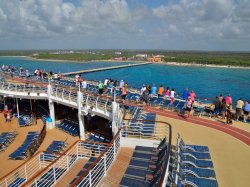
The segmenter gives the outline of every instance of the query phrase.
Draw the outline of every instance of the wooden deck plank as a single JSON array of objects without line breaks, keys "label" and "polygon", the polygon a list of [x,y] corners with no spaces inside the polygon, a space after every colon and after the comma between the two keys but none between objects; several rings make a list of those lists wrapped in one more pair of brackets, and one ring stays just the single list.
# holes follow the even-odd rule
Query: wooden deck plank
[{"label": "wooden deck plank", "polygon": [[115,187],[119,186],[120,181],[121,181],[124,174],[128,166],[133,153],[134,149],[123,147],[122,147],[119,152],[116,159],[113,164],[112,164],[110,169],[109,169],[107,174],[103,179],[98,186],[101,187]]}]

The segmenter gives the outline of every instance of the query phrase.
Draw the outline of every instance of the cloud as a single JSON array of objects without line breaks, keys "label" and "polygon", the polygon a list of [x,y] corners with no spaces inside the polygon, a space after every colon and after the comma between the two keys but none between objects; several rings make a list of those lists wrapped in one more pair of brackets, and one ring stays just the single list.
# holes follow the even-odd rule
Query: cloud
[{"label": "cloud", "polygon": [[[221,44],[230,44],[237,43],[236,47],[245,42],[244,46],[250,50],[250,0],[224,0],[170,0],[161,5],[149,3],[149,1],[137,1],[136,6],[129,0],[78,0],[79,3],[75,4],[71,0],[0,0],[0,48],[3,49],[7,46],[11,48],[19,47],[21,41],[29,48],[38,47],[42,42],[45,49],[47,41],[49,49],[52,46],[56,48],[64,47],[69,48],[93,47],[96,48],[160,48],[169,49],[200,49],[199,44],[202,44],[204,49],[217,49],[218,46],[223,48]],[[145,2],[149,4],[141,4]]]},{"label": "cloud", "polygon": [[102,30],[104,34],[110,30],[115,31],[116,28],[120,31],[124,29],[129,31],[129,27],[135,29],[135,23],[139,20],[134,18],[134,14],[138,19],[138,14],[136,12],[130,11],[125,0],[107,0],[103,1],[97,0],[82,0],[79,7],[69,2],[65,2],[62,0],[11,0],[13,1],[5,0],[1,0],[0,5],[0,12],[1,28],[4,28],[5,32],[12,36],[16,34],[19,36],[49,36],[69,34],[93,34],[93,32],[100,33]]},{"label": "cloud", "polygon": [[[174,37],[181,37],[184,39],[190,38],[217,39],[231,39],[246,38],[250,39],[249,31],[250,15],[249,8],[250,10],[250,2],[247,0],[241,0],[238,5],[232,0],[182,0],[178,3],[171,3],[165,6],[161,6],[156,8],[152,10],[154,16],[162,21],[164,28],[161,32],[166,32]],[[177,28],[174,30],[171,28]]]}]

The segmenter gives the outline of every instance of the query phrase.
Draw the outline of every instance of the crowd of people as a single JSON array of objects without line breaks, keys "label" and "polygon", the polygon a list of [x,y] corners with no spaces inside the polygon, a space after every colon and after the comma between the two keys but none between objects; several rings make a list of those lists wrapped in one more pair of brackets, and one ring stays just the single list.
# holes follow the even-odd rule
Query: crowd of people
[{"label": "crowd of people", "polygon": [[6,100],[4,105],[3,103],[4,103],[4,98],[2,97],[0,97],[0,103],[2,104],[1,109],[3,113],[5,120],[5,122],[10,122],[12,120],[14,112],[15,114],[17,110],[15,102],[12,101],[14,100],[8,99],[10,100],[6,99],[5,100]]},{"label": "crowd of people", "polygon": [[[182,96],[177,94],[174,88],[170,89],[169,87],[164,88],[163,84],[158,87],[154,83],[151,87],[149,84],[143,84],[140,90],[140,98],[137,99],[148,105],[151,97],[157,97],[170,98],[170,104],[173,104],[177,95],[179,98],[185,100],[185,107],[184,105],[185,112],[185,116],[189,117],[191,112],[193,108],[193,104],[195,101],[196,95],[193,90],[189,91],[187,87],[183,92]],[[212,111],[215,117],[221,116],[222,120],[226,120],[226,124],[232,124],[233,114],[233,102],[229,93],[224,99],[222,93],[220,96],[216,96],[213,106]],[[113,94],[114,91],[117,90],[121,91],[121,95],[123,102],[126,100],[127,93],[128,83],[122,80],[119,82],[110,78],[107,78],[103,81],[98,81],[98,94],[104,94],[109,93]],[[241,98],[237,100],[235,108],[235,120],[238,121],[240,117],[244,116],[242,121],[246,122],[250,111],[250,99],[244,103]],[[62,77],[61,73],[56,73],[43,71],[39,69],[35,69],[34,76],[41,80],[46,79],[55,81],[59,81]],[[17,73],[21,76],[31,77],[29,69],[24,69],[21,65],[18,69],[14,66],[6,65],[2,65],[1,68],[3,72],[9,72],[12,76]],[[75,77],[76,86],[80,86],[83,90],[87,88],[87,81],[82,78],[81,74],[77,74]]]},{"label": "crowd of people", "polygon": [[[222,94],[220,96],[216,96],[214,103],[213,101],[214,106],[213,111],[215,117],[218,117],[220,114],[222,119],[222,120],[226,120],[226,124],[232,124],[233,122],[233,102],[232,98],[229,93],[225,98]],[[244,103],[241,97],[236,101],[235,108],[235,114],[234,119],[239,122],[239,118],[243,116],[243,121],[246,122],[250,111],[250,100],[249,100]]]}]

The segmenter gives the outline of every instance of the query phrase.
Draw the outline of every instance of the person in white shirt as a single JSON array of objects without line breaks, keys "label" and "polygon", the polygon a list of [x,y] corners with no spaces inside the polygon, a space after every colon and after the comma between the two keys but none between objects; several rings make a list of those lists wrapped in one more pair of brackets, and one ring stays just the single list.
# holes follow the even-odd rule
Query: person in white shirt
[{"label": "person in white shirt", "polygon": [[173,88],[170,92],[171,105],[172,104],[174,103],[174,100],[176,92],[175,92]]},{"label": "person in white shirt", "polygon": [[87,88],[87,81],[85,80],[84,79],[82,83],[82,87],[85,91]]},{"label": "person in white shirt", "polygon": [[143,95],[143,93],[146,89],[146,85],[145,87],[144,83],[141,89],[141,93],[140,91],[141,95]]},{"label": "person in white shirt", "polygon": [[108,83],[108,79],[106,78],[104,82],[104,87],[107,88]]},{"label": "person in white shirt", "polygon": [[121,79],[119,87],[121,91],[121,89],[122,89],[124,85],[124,81],[122,80]]}]

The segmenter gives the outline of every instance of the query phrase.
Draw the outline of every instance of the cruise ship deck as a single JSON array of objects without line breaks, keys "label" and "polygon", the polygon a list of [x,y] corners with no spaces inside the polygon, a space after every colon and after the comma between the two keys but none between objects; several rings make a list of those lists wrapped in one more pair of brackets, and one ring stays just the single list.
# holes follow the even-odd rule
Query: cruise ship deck
[{"label": "cruise ship deck", "polygon": [[[19,98],[37,100],[48,98],[49,103],[56,103],[78,110],[79,128],[80,137],[69,134],[58,128],[47,128],[44,138],[37,150],[31,156],[24,160],[15,160],[9,159],[9,155],[19,147],[24,141],[28,133],[34,131],[42,132],[45,126],[44,122],[39,119],[36,124],[24,127],[19,127],[18,120],[14,118],[11,122],[6,122],[2,112],[0,116],[1,121],[0,132],[10,132],[14,131],[17,133],[16,137],[13,141],[4,151],[0,152],[1,169],[0,172],[0,186],[10,185],[15,180],[22,177],[21,167],[25,171],[34,164],[32,160],[38,159],[42,166],[34,166],[35,169],[32,174],[20,183],[13,186],[30,186],[40,184],[45,174],[50,172],[50,169],[54,169],[54,176],[51,183],[47,181],[46,186],[76,186],[119,186],[124,177],[128,168],[135,151],[135,147],[139,145],[152,147],[165,137],[172,145],[169,163],[165,163],[167,171],[162,178],[166,183],[157,183],[157,186],[164,184],[168,186],[175,181],[169,180],[174,172],[175,155],[178,134],[180,134],[186,144],[203,145],[208,146],[217,180],[219,186],[250,186],[248,178],[250,161],[250,127],[248,123],[236,122],[232,125],[225,125],[218,119],[201,116],[202,117],[192,116],[187,119],[182,117],[171,110],[162,108],[158,106],[150,106],[144,107],[142,111],[156,114],[154,130],[153,136],[137,131],[128,131],[128,125],[131,120],[128,121],[124,119],[131,119],[133,114],[125,114],[122,107],[117,110],[116,104],[109,101],[109,97],[100,96],[88,93],[85,99],[86,92],[77,92],[77,88],[72,89],[68,87],[71,91],[66,93],[66,87],[62,88],[58,86],[55,88],[50,88],[47,83],[45,85],[35,82],[28,82],[31,86],[21,87],[22,80],[16,79],[14,84],[13,80],[2,83],[1,95],[12,98]],[[113,132],[113,141],[102,143],[97,143],[90,149],[85,146],[90,144],[87,139],[89,132],[84,128],[85,124],[84,120],[80,119],[82,115],[88,115],[90,118],[96,115],[104,118],[113,122],[111,128]],[[63,151],[58,154],[54,160],[44,160],[45,154],[43,153],[54,140],[66,142],[66,146]],[[89,180],[94,172],[97,165],[104,174],[97,181]],[[130,100],[125,105],[136,107],[138,104]],[[52,106],[49,104],[50,116],[55,119],[55,113],[51,112]],[[114,159],[108,165],[101,163],[110,158]],[[80,176],[79,172],[83,170],[82,166],[89,164]],[[57,176],[55,170],[59,168],[60,175]],[[111,151],[113,156],[109,157]],[[57,124],[62,124],[59,120]],[[12,179],[8,178],[12,175]],[[91,158],[93,161],[89,162]]]}]

